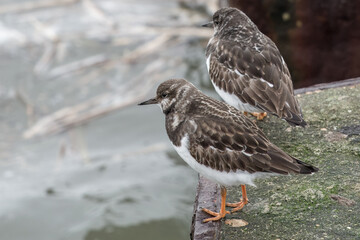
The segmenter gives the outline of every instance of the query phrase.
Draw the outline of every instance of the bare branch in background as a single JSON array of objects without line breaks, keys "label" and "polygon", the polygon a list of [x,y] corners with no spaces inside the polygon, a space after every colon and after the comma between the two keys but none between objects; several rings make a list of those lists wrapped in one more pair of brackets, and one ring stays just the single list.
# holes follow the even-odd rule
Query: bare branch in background
[{"label": "bare branch in background", "polygon": [[34,71],[35,73],[39,73],[47,71],[53,59],[56,54],[57,47],[56,44],[52,43],[45,43],[43,53],[37,62],[34,67]]},{"label": "bare branch in background", "polygon": [[57,32],[54,27],[50,26],[49,25],[42,22],[35,18],[34,19],[33,17],[31,22],[34,27],[43,37],[52,42],[57,42],[61,39],[60,38]]},{"label": "bare branch in background", "polygon": [[[147,24],[137,23],[129,29],[115,28],[117,21],[127,21],[127,17],[108,16],[109,6],[100,1],[90,0],[38,0],[28,2],[5,4],[0,4],[0,13],[11,13],[37,10],[43,8],[60,7],[68,4],[83,3],[72,7],[72,9],[81,9],[82,13],[94,18],[104,25],[114,27],[109,31],[103,31],[104,27],[99,24],[93,24],[96,26],[81,25],[81,28],[71,27],[68,22],[62,23],[47,17],[28,14],[25,19],[28,25],[33,26],[36,30],[36,34],[28,34],[28,40],[42,51],[34,62],[33,69],[35,73],[45,73],[43,77],[47,80],[64,77],[69,77],[79,84],[86,84],[104,74],[118,74],[122,71],[129,71],[133,66],[144,65],[151,62],[137,77],[125,81],[121,89],[115,92],[101,94],[74,106],[65,107],[40,119],[22,135],[26,138],[54,133],[62,131],[113,111],[136,103],[142,100],[158,79],[162,79],[171,75],[177,67],[182,56],[176,56],[170,60],[160,60],[157,56],[166,49],[172,49],[184,43],[189,38],[208,38],[213,34],[211,30],[193,26],[183,27],[194,23],[190,21],[185,23],[180,27],[176,26],[170,27],[174,23],[166,24],[159,24],[157,17],[150,14]],[[92,47],[93,41],[107,40],[115,52],[99,51],[96,47],[91,53],[79,54],[67,54],[67,49],[72,49],[79,45],[90,44],[86,46]],[[26,99],[19,93],[19,97],[26,107],[28,115],[33,115],[34,109],[26,103]],[[62,17],[66,16],[68,9],[60,8],[57,14]],[[116,55],[117,49],[127,49],[122,56]],[[96,46],[102,47],[104,42],[95,42]],[[97,85],[86,86],[89,89],[95,89]],[[15,27],[24,30],[22,24]],[[64,58],[65,54],[72,56]],[[54,67],[56,62],[61,63]],[[82,59],[74,60],[80,56]]]},{"label": "bare branch in background", "polygon": [[145,57],[154,53],[164,46],[172,36],[167,34],[163,34],[150,41],[143,44],[119,58],[112,59],[102,54],[93,56],[63,65],[56,67],[49,71],[49,76],[52,78],[56,78],[67,75],[96,66],[107,64],[104,68],[108,69],[114,66],[120,62],[129,63],[134,63],[134,61],[145,58]]},{"label": "bare branch in background", "polygon": [[157,34],[166,33],[175,36],[183,36],[192,37],[205,38],[207,39],[211,37],[213,33],[213,30],[208,28],[203,28],[199,26],[197,27],[195,26],[193,27],[148,27],[147,30],[148,33],[159,33]]},{"label": "bare branch in background", "polygon": [[60,40],[60,38],[55,28],[44,23],[35,18],[34,17],[32,21],[31,22],[37,32],[47,40],[44,45],[44,50],[42,55],[35,65],[34,68],[35,73],[39,73],[44,72],[48,69],[54,58],[57,54],[57,46]]},{"label": "bare branch in background", "polygon": [[132,63],[137,59],[142,58],[155,52],[160,48],[164,47],[164,44],[174,36],[165,33],[148,42],[138,47],[134,50],[128,53],[124,56],[123,56],[121,60],[128,63]]},{"label": "bare branch in background", "polygon": [[111,60],[111,59],[107,57],[103,54],[98,54],[100,55],[91,56],[87,58],[76,61],[56,67],[49,71],[49,75],[51,78],[55,78],[66,75],[71,74],[75,72],[99,65],[103,64]]},{"label": "bare branch in background", "polygon": [[28,126],[32,125],[34,121],[34,107],[33,105],[28,99],[23,92],[19,89],[17,89],[16,94],[16,95],[20,102],[24,105],[26,110],[27,120]]},{"label": "bare branch in background", "polygon": [[112,27],[115,27],[116,23],[104,13],[104,11],[97,6],[96,5],[92,0],[83,0],[83,5],[90,15],[102,22]]},{"label": "bare branch in background", "polygon": [[43,8],[58,7],[64,5],[73,4],[80,1],[81,0],[43,0],[43,1],[23,2],[23,1],[18,3],[6,4],[0,5],[0,14],[9,13],[14,13],[19,12],[30,11],[39,9]]},{"label": "bare branch in background", "polygon": [[[131,81],[119,92],[102,94],[87,101],[71,107],[66,107],[57,111],[56,112],[44,117],[36,122],[35,125],[24,132],[23,137],[27,139],[37,136],[43,136],[49,134],[54,134],[89,121],[97,117],[107,114],[111,112],[128,106],[140,102],[152,88],[153,84],[167,75],[169,75],[169,71],[164,70],[165,63],[161,60],[157,60],[151,64],[135,79]],[[177,64],[175,60],[172,64]]]},{"label": "bare branch in background", "polygon": [[157,27],[147,26],[145,30],[143,26],[132,26],[132,28],[127,31],[127,36],[135,38],[136,37],[143,36],[141,37],[147,36],[151,36],[165,33],[174,36],[181,36],[190,37],[205,38],[207,39],[211,37],[213,33],[213,29],[200,27],[200,23],[199,26],[177,27],[179,26],[169,27]]}]

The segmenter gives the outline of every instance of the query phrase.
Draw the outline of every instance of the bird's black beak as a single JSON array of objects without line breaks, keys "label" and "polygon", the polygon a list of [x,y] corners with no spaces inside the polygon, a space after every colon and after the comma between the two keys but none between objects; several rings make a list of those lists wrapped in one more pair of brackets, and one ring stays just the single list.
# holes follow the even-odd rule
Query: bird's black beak
[{"label": "bird's black beak", "polygon": [[214,26],[213,21],[210,22],[202,25],[200,26],[204,27],[213,28]]},{"label": "bird's black beak", "polygon": [[152,98],[148,100],[138,104],[139,105],[146,105],[153,104],[157,104],[158,102],[156,98]]}]

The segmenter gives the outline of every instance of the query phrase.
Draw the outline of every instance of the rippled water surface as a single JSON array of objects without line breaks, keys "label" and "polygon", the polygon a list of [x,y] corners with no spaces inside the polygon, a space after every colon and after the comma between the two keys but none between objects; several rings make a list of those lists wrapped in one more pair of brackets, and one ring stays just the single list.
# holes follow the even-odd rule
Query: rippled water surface
[{"label": "rippled water surface", "polygon": [[155,88],[161,81],[171,77],[186,77],[206,92],[209,88],[204,58],[204,48],[211,32],[196,27],[208,19],[207,14],[181,7],[177,1],[126,1],[96,0],[75,1],[60,1],[52,6],[42,6],[43,1],[1,1],[0,6],[0,108],[0,233],[0,239],[20,240],[25,239],[188,239],[197,179],[197,175],[177,155],[172,148],[165,133],[163,113],[155,106],[136,106],[137,103],[154,94]]}]

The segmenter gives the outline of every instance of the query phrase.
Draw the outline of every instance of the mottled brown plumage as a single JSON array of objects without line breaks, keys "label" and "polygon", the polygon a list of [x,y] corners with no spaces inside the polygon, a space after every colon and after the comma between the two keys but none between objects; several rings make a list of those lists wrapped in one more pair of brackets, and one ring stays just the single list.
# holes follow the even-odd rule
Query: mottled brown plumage
[{"label": "mottled brown plumage", "polygon": [[[222,202],[219,214],[204,208],[203,211],[213,216],[204,220],[203,222],[216,221],[224,217],[228,213],[225,209],[226,205],[234,208],[232,212],[242,209],[248,202],[245,184],[253,184],[254,178],[269,174],[288,174],[292,173],[303,174],[309,174],[319,170],[287,154],[270,142],[259,128],[248,118],[235,108],[223,102],[218,101],[203,94],[189,82],[183,79],[173,79],[164,82],[158,87],[156,97],[142,103],[139,105],[159,104],[166,117],[166,131],[174,147],[180,156],[195,170],[207,178],[220,184]],[[226,186],[237,185],[241,184],[243,199],[237,203],[226,204]]]},{"label": "mottled brown plumage", "polygon": [[257,111],[261,112],[265,111],[284,119],[292,125],[306,126],[306,123],[303,118],[300,106],[294,95],[293,86],[288,68],[284,60],[274,42],[269,38],[258,30],[257,26],[240,10],[233,8],[223,8],[214,13],[213,19],[213,23],[206,26],[213,26],[215,31],[213,36],[210,40],[206,50],[207,64],[210,77],[218,93],[226,102],[242,111]]},{"label": "mottled brown plumage", "polygon": [[235,172],[238,170],[246,171],[250,173],[261,172],[265,172],[282,174],[297,173],[311,173],[317,170],[317,169],[287,154],[270,142],[264,134],[254,123],[235,108],[225,103],[211,98],[205,95],[196,88],[190,83],[183,79],[173,79],[163,83],[158,87],[157,96],[154,101],[161,104],[162,109],[166,116],[166,129],[169,137],[174,146],[180,146],[183,138],[187,135],[189,139],[189,150],[191,155],[200,164],[221,172]]}]

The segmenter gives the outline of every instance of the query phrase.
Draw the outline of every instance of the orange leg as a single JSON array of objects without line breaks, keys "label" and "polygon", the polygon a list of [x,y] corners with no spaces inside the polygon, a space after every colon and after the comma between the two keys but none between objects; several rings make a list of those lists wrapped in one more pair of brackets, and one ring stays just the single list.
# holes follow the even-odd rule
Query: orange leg
[{"label": "orange leg", "polygon": [[246,194],[246,189],[245,185],[241,185],[242,191],[242,200],[240,202],[234,203],[226,203],[226,206],[233,207],[232,211],[231,211],[232,213],[240,210],[248,203],[247,192]]},{"label": "orange leg", "polygon": [[226,198],[226,193],[227,191],[225,187],[221,186],[221,208],[219,213],[214,212],[209,210],[205,208],[201,209],[205,212],[215,217],[204,219],[203,222],[205,223],[211,221],[216,221],[221,219],[225,217],[226,214],[230,214],[231,213],[225,210]]},{"label": "orange leg", "polygon": [[258,119],[256,120],[263,120],[267,115],[267,113],[265,112],[261,112],[259,113],[255,112],[250,113]]}]

